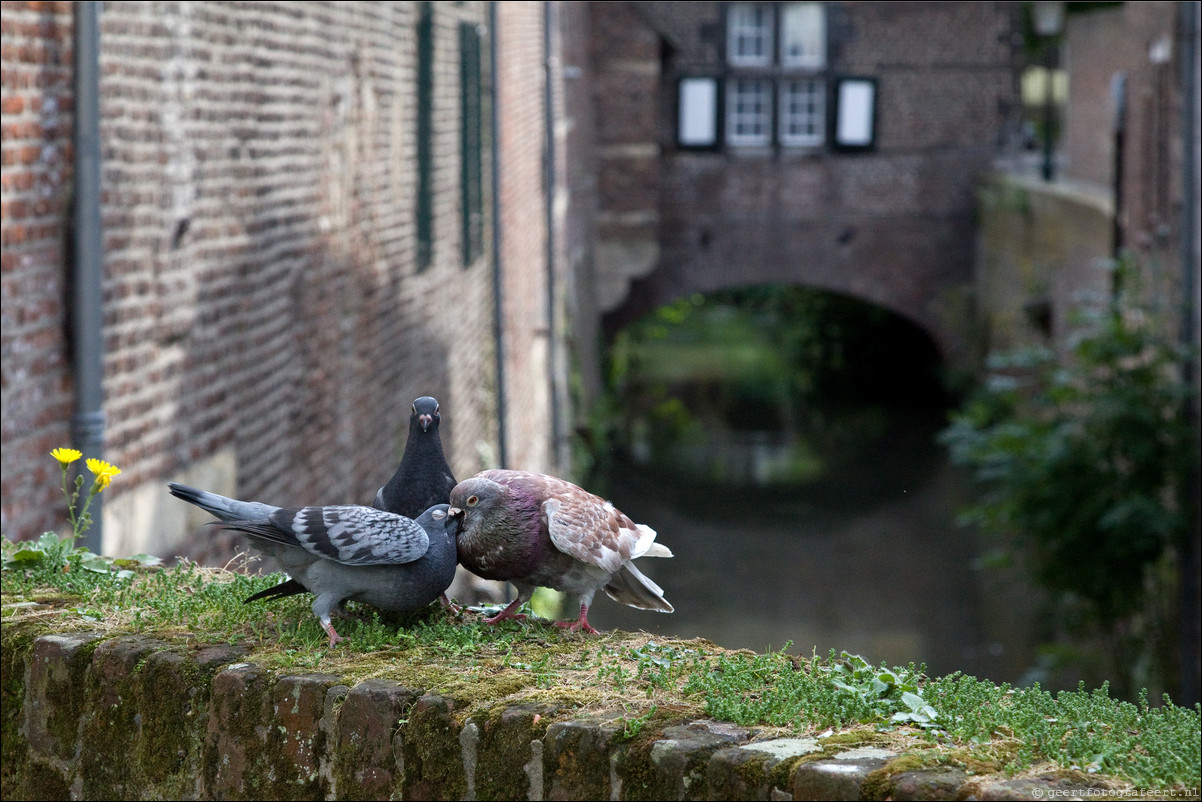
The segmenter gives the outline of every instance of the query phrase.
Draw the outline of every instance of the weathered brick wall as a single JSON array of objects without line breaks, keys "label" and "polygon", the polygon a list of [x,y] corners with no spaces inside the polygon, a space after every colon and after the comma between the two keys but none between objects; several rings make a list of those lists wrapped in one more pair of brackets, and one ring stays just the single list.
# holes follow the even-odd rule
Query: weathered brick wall
[{"label": "weathered brick wall", "polygon": [[590,408],[599,390],[600,362],[598,318],[594,289],[594,229],[597,205],[596,190],[597,162],[595,140],[595,111],[592,91],[594,84],[590,59],[591,19],[588,3],[556,3],[555,48],[554,56],[558,65],[556,91],[556,219],[560,224],[556,241],[556,258],[564,266],[559,291],[567,321],[565,358],[576,381],[572,391],[585,408]]},{"label": "weathered brick wall", "polygon": [[[1062,146],[1064,158],[1062,179],[1089,184],[1101,192],[1112,194],[1115,163],[1115,107],[1111,84],[1117,72],[1126,75],[1127,104],[1124,129],[1122,207],[1118,212],[1123,244],[1150,263],[1168,265],[1179,261],[1181,250],[1181,211],[1186,189],[1183,184],[1182,109],[1181,63],[1184,39],[1178,18],[1179,2],[1152,2],[1099,8],[1067,16],[1062,62],[1069,75],[1068,105],[1065,110]],[[1171,299],[1170,305],[1180,305],[1179,269],[1160,270],[1158,291]]]},{"label": "weathered brick wall", "polygon": [[[417,270],[415,227],[418,3],[163,3],[108,3],[101,14],[105,371],[106,457],[125,471],[106,495],[106,550],[164,549],[159,534],[188,531],[162,484],[169,478],[216,482],[216,489],[281,503],[367,501],[400,459],[412,398],[431,393],[442,401],[444,443],[455,472],[465,476],[494,463],[497,441],[491,250],[464,266],[461,235],[459,23],[487,23],[486,3],[433,3],[433,259],[428,269]],[[31,537],[63,520],[50,448],[67,444],[71,400],[64,345],[62,240],[69,165],[70,4],[13,3],[4,6],[4,535]],[[522,103],[511,110],[515,140],[502,157],[514,212],[505,268],[511,291],[513,395],[525,400],[510,439],[523,445],[522,460],[546,466],[545,361],[538,358],[545,268],[541,174],[541,3],[501,4],[502,25],[513,27],[513,91]],[[485,220],[490,220],[488,157],[485,153]]]},{"label": "weathered brick wall", "polygon": [[505,380],[507,468],[557,473],[549,438],[541,436],[551,420],[548,350],[551,327],[546,260],[548,235],[543,162],[547,147],[545,88],[544,5],[537,2],[504,3],[510,13],[498,14],[498,108],[500,243],[504,329],[503,340],[507,355]]},{"label": "weathered brick wall", "polygon": [[68,443],[73,402],[73,386],[65,339],[64,224],[70,199],[73,91],[72,44],[72,3],[4,2],[0,26],[3,44],[0,53],[2,102],[0,234],[3,308],[2,312],[3,432],[0,527],[5,535],[39,533],[53,528],[62,521],[57,465],[48,456],[51,449]]},{"label": "weathered brick wall", "polygon": [[[976,180],[990,167],[1014,102],[1011,4],[828,3],[829,74],[876,78],[876,148],[864,153],[837,153],[826,147],[807,153],[786,150],[689,152],[675,148],[675,85],[679,76],[722,73],[724,23],[721,3],[592,4],[599,53],[607,48],[603,36],[612,29],[622,42],[630,38],[629,21],[643,17],[642,31],[658,33],[669,48],[656,96],[643,100],[641,112],[608,118],[610,140],[640,133],[648,126],[644,112],[654,113],[662,153],[658,173],[601,170],[602,208],[616,208],[621,198],[644,197],[650,184],[657,193],[659,258],[652,275],[634,284],[628,297],[605,322],[610,331],[662,303],[690,292],[766,282],[798,283],[846,293],[895,310],[930,331],[949,356],[968,347],[966,296],[972,268]],[[627,83],[598,78],[599,88],[612,87],[614,106],[624,102]],[[644,70],[654,55],[644,54]]]}]

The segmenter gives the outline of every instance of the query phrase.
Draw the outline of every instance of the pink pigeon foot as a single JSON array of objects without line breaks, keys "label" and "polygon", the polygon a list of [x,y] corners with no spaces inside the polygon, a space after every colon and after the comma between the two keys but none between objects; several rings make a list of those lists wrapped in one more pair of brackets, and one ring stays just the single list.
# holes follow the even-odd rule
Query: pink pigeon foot
[{"label": "pink pigeon foot", "polygon": [[560,628],[565,628],[571,631],[581,630],[593,634],[600,634],[599,631],[592,627],[587,621],[587,606],[582,605],[580,615],[577,620],[572,622],[564,621],[557,621],[554,625]]},{"label": "pink pigeon foot", "polygon": [[513,611],[521,605],[523,599],[519,598],[513,601],[504,609],[496,615],[490,618],[485,618],[484,622],[488,624],[495,624],[504,620],[526,620],[526,614],[515,614]]},{"label": "pink pigeon foot", "polygon": [[443,608],[448,611],[454,616],[459,616],[462,612],[463,608],[451,600],[450,599],[445,592],[440,597],[440,602]]},{"label": "pink pigeon foot", "polygon": [[333,648],[338,643],[346,639],[337,633],[332,624],[328,622],[323,623],[323,627],[329,636],[329,647]]}]

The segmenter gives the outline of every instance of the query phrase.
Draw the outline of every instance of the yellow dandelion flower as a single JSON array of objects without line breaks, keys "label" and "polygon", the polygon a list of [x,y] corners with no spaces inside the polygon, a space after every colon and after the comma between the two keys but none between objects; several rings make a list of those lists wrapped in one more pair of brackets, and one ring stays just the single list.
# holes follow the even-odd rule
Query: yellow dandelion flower
[{"label": "yellow dandelion flower", "polygon": [[57,448],[50,452],[52,457],[56,459],[63,467],[74,462],[79,459],[83,455],[80,451],[69,448]]},{"label": "yellow dandelion flower", "polygon": [[88,468],[95,474],[94,487],[96,492],[100,492],[110,484],[113,477],[121,473],[120,469],[102,460],[89,458],[86,463]]},{"label": "yellow dandelion flower", "polygon": [[88,458],[86,462],[88,469],[98,476],[105,475],[111,477],[120,474],[121,470],[105,461],[93,458]]}]

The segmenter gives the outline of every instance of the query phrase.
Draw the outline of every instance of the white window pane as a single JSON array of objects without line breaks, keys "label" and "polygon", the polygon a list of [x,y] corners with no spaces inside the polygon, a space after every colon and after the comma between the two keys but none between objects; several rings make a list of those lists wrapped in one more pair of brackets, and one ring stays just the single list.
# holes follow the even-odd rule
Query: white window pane
[{"label": "white window pane", "polygon": [[740,66],[766,66],[771,63],[773,42],[773,16],[771,8],[767,5],[748,3],[738,3],[729,7],[727,22],[727,57],[730,64]]},{"label": "white window pane", "polygon": [[821,80],[813,79],[782,80],[780,90],[778,120],[779,126],[778,135],[780,143],[787,146],[814,146],[823,144],[825,130],[825,86]]},{"label": "white window pane", "polygon": [[727,84],[726,111],[726,140],[728,144],[739,146],[759,146],[771,144],[771,82],[761,79],[730,79]]},{"label": "white window pane", "polygon": [[843,146],[854,147],[869,147],[873,142],[874,107],[875,99],[875,84],[869,80],[846,79],[840,82],[838,90],[838,112],[836,124],[836,143]]},{"label": "white window pane", "polygon": [[782,8],[781,19],[780,61],[783,66],[818,69],[825,66],[826,42],[825,13],[822,3],[789,3]]},{"label": "white window pane", "polygon": [[679,100],[678,143],[684,146],[702,147],[716,144],[717,136],[717,81],[712,78],[687,78],[680,81]]}]

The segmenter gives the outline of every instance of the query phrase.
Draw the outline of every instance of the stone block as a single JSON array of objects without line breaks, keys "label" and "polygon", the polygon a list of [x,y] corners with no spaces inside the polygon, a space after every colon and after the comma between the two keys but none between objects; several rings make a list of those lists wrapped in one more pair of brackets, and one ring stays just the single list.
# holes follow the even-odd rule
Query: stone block
[{"label": "stone block", "polygon": [[749,740],[749,730],[727,723],[704,720],[680,726],[667,727],[663,732],[664,738],[656,741],[650,746],[649,799],[702,800],[709,798],[708,766],[711,756],[719,750]]},{"label": "stone block", "polygon": [[863,785],[869,774],[883,767],[887,761],[897,756],[893,752],[873,747],[863,747],[842,752],[830,759],[818,760],[797,766],[793,772],[791,788],[793,799],[856,800],[863,799]]},{"label": "stone block", "polygon": [[328,782],[321,776],[322,763],[326,760],[327,738],[320,725],[326,713],[326,697],[330,687],[339,685],[340,677],[326,674],[308,674],[281,678],[272,690],[272,716],[267,741],[273,777],[272,795],[280,799],[326,799]]},{"label": "stone block", "polygon": [[138,672],[140,665],[148,656],[166,647],[161,642],[138,636],[111,638],[95,648],[87,676],[89,703],[81,731],[82,745],[79,767],[83,797],[98,799],[118,799],[142,797],[150,789],[136,762],[130,760],[130,746],[137,744],[141,737],[143,717],[140,711]]},{"label": "stone block", "polygon": [[772,792],[783,793],[781,788],[788,787],[789,779],[786,765],[807,754],[821,751],[822,747],[812,738],[782,738],[721,749],[712,755],[707,770],[708,798],[712,800],[762,800],[776,798]]},{"label": "stone block", "polygon": [[547,789],[545,798],[553,800],[602,800],[614,798],[614,788],[619,783],[611,757],[616,734],[622,729],[617,725],[603,720],[573,720],[551,724],[544,738],[544,779]]},{"label": "stone block", "polygon": [[472,798],[493,799],[542,799],[544,794],[543,769],[543,738],[547,731],[554,708],[540,705],[519,705],[504,709],[499,716],[474,719],[465,727],[461,742],[469,794]]},{"label": "stone block", "polygon": [[891,798],[927,801],[940,800],[954,800],[959,798],[961,788],[968,778],[964,772],[953,769],[936,769],[901,773],[890,779]]},{"label": "stone block", "polygon": [[351,800],[387,798],[399,794],[403,768],[400,750],[393,745],[401,724],[421,692],[405,688],[394,682],[381,679],[368,679],[346,692],[337,720],[332,771],[334,790],[338,798]]},{"label": "stone block", "polygon": [[45,759],[65,768],[67,763],[73,763],[77,755],[80,719],[85,711],[86,689],[86,672],[95,645],[100,636],[93,633],[73,633],[62,635],[47,635],[36,640],[30,654],[29,675],[24,701],[26,724],[25,733],[32,757]]},{"label": "stone block", "polygon": [[461,728],[453,716],[455,700],[435,694],[426,694],[415,702],[400,733],[400,750],[402,757],[404,790],[406,798],[433,800],[456,800],[464,798],[467,790],[467,778],[462,758]]},{"label": "stone block", "polygon": [[211,798],[236,799],[262,798],[269,782],[266,758],[266,739],[271,708],[271,677],[261,667],[244,663],[235,663],[216,674],[212,682],[202,772],[205,794]]}]

